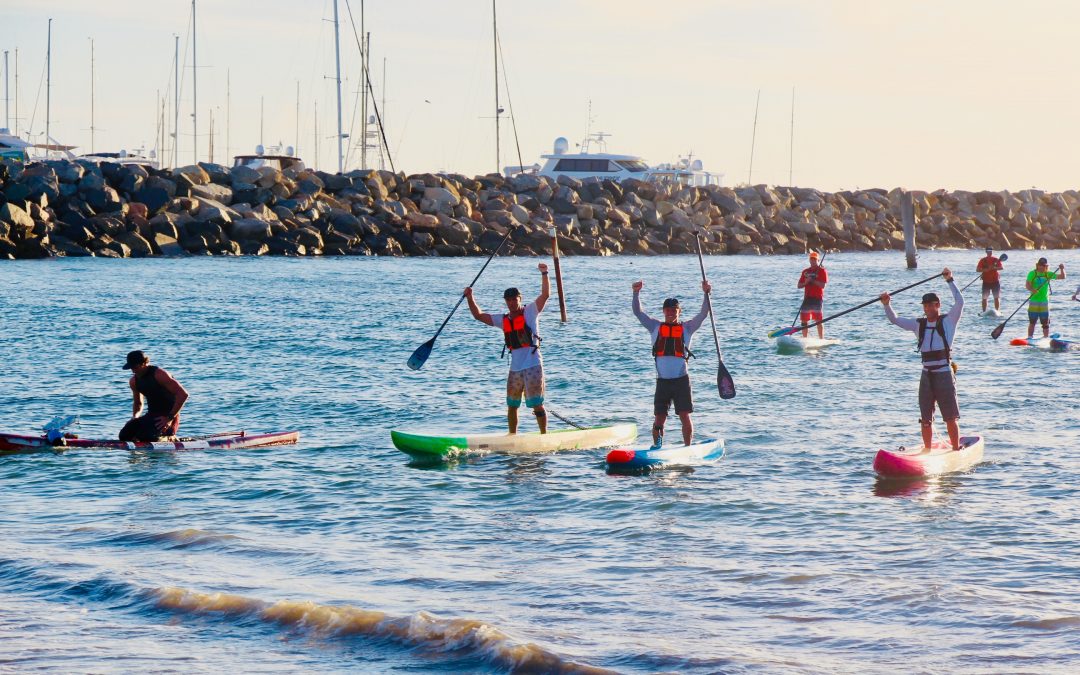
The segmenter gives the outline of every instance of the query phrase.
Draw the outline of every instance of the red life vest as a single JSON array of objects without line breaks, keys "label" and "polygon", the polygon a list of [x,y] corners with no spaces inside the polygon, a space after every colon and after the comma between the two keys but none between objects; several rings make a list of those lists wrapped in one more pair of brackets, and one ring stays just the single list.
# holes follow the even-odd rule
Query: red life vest
[{"label": "red life vest", "polygon": [[674,324],[662,323],[659,326],[657,339],[653,346],[652,352],[654,357],[667,356],[673,356],[688,359],[693,355],[685,348],[683,323]]},{"label": "red life vest", "polygon": [[505,345],[510,351],[527,347],[535,349],[538,345],[534,344],[532,331],[525,321],[524,312],[516,315],[505,314],[503,317],[503,328]]}]

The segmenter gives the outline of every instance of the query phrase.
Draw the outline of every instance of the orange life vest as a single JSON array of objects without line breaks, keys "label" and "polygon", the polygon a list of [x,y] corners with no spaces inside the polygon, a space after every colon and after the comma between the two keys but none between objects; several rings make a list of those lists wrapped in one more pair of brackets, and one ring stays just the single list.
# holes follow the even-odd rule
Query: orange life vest
[{"label": "orange life vest", "polygon": [[654,357],[667,356],[672,356],[689,359],[692,355],[684,343],[684,329],[682,323],[671,324],[661,323],[659,327],[657,339],[653,346],[652,352]]},{"label": "orange life vest", "polygon": [[514,316],[508,315],[503,315],[503,328],[505,345],[510,351],[527,347],[535,349],[539,346],[534,344],[532,331],[525,321],[524,313],[523,312]]}]

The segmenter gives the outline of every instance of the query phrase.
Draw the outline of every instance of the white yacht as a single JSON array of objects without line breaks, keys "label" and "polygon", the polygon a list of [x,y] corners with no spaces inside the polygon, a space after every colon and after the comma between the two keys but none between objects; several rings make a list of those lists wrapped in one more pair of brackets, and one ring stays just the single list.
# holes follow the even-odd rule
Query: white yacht
[{"label": "white yacht", "polygon": [[156,151],[152,150],[147,154],[144,148],[139,148],[129,152],[123,149],[118,152],[102,152],[90,153],[79,156],[80,159],[85,159],[96,162],[106,162],[124,165],[140,165],[146,167],[159,168],[159,164],[156,156]]},{"label": "white yacht", "polygon": [[273,167],[280,171],[294,165],[304,166],[303,160],[295,156],[295,152],[292,146],[284,147],[280,145],[269,147],[270,153],[261,145],[257,145],[255,155],[238,155],[234,157],[233,166],[246,166],[256,169],[265,166]]},{"label": "white yacht", "polygon": [[35,144],[11,134],[7,128],[0,128],[0,158],[12,159],[23,163],[51,159],[75,159],[74,155],[70,151],[77,147],[58,144],[54,141],[50,144]]},{"label": "white yacht", "polygon": [[[599,132],[589,135],[580,145],[580,152],[570,153],[568,140],[563,137],[555,138],[553,153],[540,156],[545,160],[543,165],[535,164],[529,167],[513,166],[504,167],[504,173],[507,177],[523,173],[557,178],[564,175],[580,180],[588,178],[611,179],[617,182],[632,178],[659,183],[676,183],[691,186],[721,185],[723,174],[704,171],[701,160],[681,159],[674,163],[650,167],[644,159],[634,155],[607,153],[605,138],[611,134]],[[590,152],[592,145],[599,146],[600,152]]]}]

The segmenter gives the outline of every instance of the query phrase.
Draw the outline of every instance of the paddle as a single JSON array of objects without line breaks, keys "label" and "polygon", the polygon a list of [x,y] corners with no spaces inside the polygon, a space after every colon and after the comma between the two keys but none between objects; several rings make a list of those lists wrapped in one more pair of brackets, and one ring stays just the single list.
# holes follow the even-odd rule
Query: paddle
[{"label": "paddle", "polygon": [[[794,326],[799,319],[801,315],[801,305],[800,308],[797,312],[790,326]],[[821,257],[821,260],[819,261],[819,265],[823,264],[825,258],[828,254],[827,250]],[[810,249],[816,252],[816,249],[812,248]],[[771,332],[769,337],[772,337]]]},{"label": "paddle", "polygon": [[[712,332],[718,358],[718,364],[717,384],[721,399],[729,399],[734,398],[736,394],[734,382],[724,363],[720,349],[711,302],[710,294],[706,294],[705,298],[712,327]],[[703,282],[707,281],[704,268],[700,237],[700,232],[694,231],[700,268]]]},{"label": "paddle", "polygon": [[[982,278],[981,272],[978,276],[962,288],[961,291],[967,290],[970,286],[981,278]],[[1008,254],[1004,253],[999,257],[999,262],[1005,262],[1008,258]]]},{"label": "paddle", "polygon": [[[880,301],[879,297],[833,315],[826,317],[821,320],[806,325],[805,328],[810,328],[824,323]],[[942,276],[942,272],[912,284],[891,292],[890,295],[895,295],[909,289],[920,285]],[[803,326],[780,329],[769,334],[770,338],[791,334],[804,328]]]},{"label": "paddle", "polygon": [[[419,370],[429,357],[437,338],[461,304],[465,297],[464,293],[460,298],[433,337],[415,350],[408,360],[407,364],[410,369]],[[469,289],[475,284],[488,265],[518,226],[514,226],[509,230],[469,285]]]},{"label": "paddle", "polygon": [[1048,277],[1044,283],[1037,287],[1017,308],[1013,313],[994,329],[991,333],[991,337],[995,340],[999,338],[1008,322],[1026,304],[1030,301],[1032,297],[1050,283],[1050,279]]}]

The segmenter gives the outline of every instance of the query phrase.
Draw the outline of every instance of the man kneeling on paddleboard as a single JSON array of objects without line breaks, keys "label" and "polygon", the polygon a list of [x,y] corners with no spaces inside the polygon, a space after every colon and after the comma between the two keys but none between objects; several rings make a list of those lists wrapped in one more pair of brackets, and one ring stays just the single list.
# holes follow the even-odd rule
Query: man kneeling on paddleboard
[{"label": "man kneeling on paddleboard", "polygon": [[690,346],[693,335],[708,315],[708,295],[711,291],[711,285],[703,279],[702,286],[705,296],[700,312],[689,321],[679,322],[681,307],[677,298],[667,298],[663,304],[664,322],[649,317],[641,308],[639,295],[644,282],[640,280],[632,284],[633,294],[632,309],[639,321],[651,334],[657,377],[654,398],[654,422],[652,433],[654,448],[659,448],[662,444],[665,423],[672,403],[681,422],[684,445],[691,445],[693,437],[693,427],[691,416],[693,409],[692,391],[687,367],[688,359],[693,356]]},{"label": "man kneeling on paddleboard", "polygon": [[544,406],[545,382],[541,355],[539,351],[541,339],[538,332],[538,316],[543,310],[550,295],[550,287],[547,264],[541,263],[537,266],[541,274],[541,293],[533,302],[522,307],[521,294],[517,288],[507,288],[503,294],[508,310],[507,314],[487,314],[482,312],[474,299],[471,286],[464,290],[472,316],[479,321],[503,331],[505,348],[510,351],[510,369],[507,381],[507,415],[509,434],[516,434],[518,426],[518,412],[524,396],[525,405],[533,409],[541,433],[547,433],[547,414]]},{"label": "man kneeling on paddleboard", "polygon": [[935,403],[947,427],[951,445],[954,450],[960,450],[959,415],[951,357],[951,349],[956,329],[964,307],[964,298],[954,281],[950,270],[945,268],[942,274],[953,296],[954,304],[946,315],[940,315],[940,300],[935,293],[925,293],[922,298],[924,318],[910,319],[897,316],[891,306],[891,297],[889,293],[882,293],[880,298],[889,321],[902,329],[914,332],[918,339],[917,348],[922,358],[922,371],[919,390],[920,420],[924,448],[930,448],[933,441],[933,419]]},{"label": "man kneeling on paddleboard", "polygon": [[[133,394],[132,419],[128,421],[119,433],[119,441],[137,441],[152,442],[168,436],[176,436],[180,420],[179,413],[188,398],[188,392],[164,369],[150,365],[148,357],[141,351],[132,351],[127,356],[124,370],[131,370],[133,374],[129,381],[129,385]],[[143,404],[142,397],[146,398],[148,410],[146,415],[139,417]]]}]

